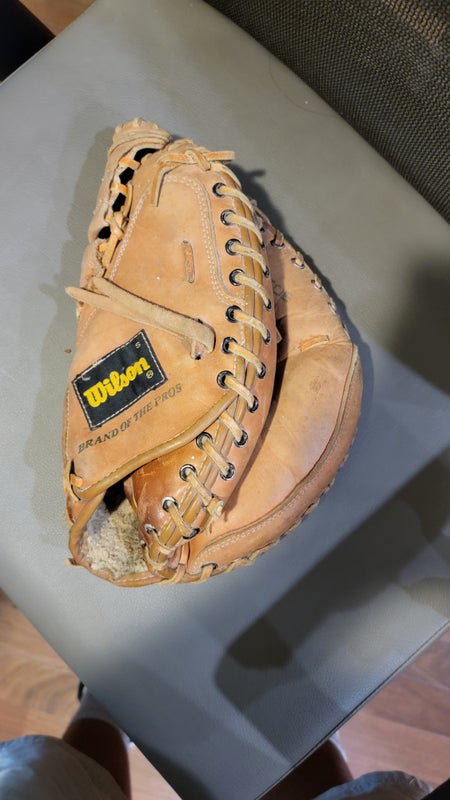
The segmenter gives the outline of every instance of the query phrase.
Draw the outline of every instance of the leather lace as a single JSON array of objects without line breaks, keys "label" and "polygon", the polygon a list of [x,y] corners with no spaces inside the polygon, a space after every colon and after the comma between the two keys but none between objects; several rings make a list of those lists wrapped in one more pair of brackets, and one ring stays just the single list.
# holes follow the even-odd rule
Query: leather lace
[{"label": "leather lace", "polygon": [[215,339],[214,331],[205,323],[137,296],[106,279],[95,275],[91,280],[92,290],[70,287],[66,289],[67,294],[76,300],[89,305],[146,325],[154,326],[188,341],[191,347],[191,354],[192,358],[198,358],[214,349]]}]

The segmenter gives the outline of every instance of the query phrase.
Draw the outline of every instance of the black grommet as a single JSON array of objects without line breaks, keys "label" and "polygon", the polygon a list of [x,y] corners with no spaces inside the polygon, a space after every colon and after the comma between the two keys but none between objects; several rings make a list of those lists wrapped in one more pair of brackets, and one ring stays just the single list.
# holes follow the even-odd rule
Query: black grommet
[{"label": "black grommet", "polygon": [[225,337],[222,343],[222,351],[227,354],[231,352],[229,348],[230,343],[236,343],[236,340],[232,337]]},{"label": "black grommet", "polygon": [[259,372],[257,372],[257,376],[259,379],[263,379],[266,375],[267,370],[266,369],[266,365],[263,363],[261,363],[261,368]]},{"label": "black grommet", "polygon": [[227,473],[220,473],[220,476],[222,480],[229,480],[234,476],[235,472],[235,465],[230,462],[228,462],[228,468]]},{"label": "black grommet", "polygon": [[197,536],[200,531],[200,529],[198,528],[192,528],[189,534],[185,534],[181,537],[185,540],[189,540]]},{"label": "black grommet", "polygon": [[238,275],[243,273],[242,269],[237,268],[232,271],[229,275],[229,279],[231,284],[235,286],[238,286],[242,285],[237,279]]},{"label": "black grommet", "polygon": [[217,374],[217,381],[218,385],[222,388],[226,388],[225,378],[228,376],[232,376],[232,372],[225,370]]},{"label": "black grommet", "polygon": [[156,527],[148,523],[147,522],[144,526],[145,532],[150,535],[156,533],[157,533],[157,531]]},{"label": "black grommet", "polygon": [[237,255],[237,253],[232,249],[232,245],[236,244],[240,245],[241,243],[239,240],[235,239],[231,239],[226,242],[225,247],[227,253],[231,255]]},{"label": "black grommet", "polygon": [[264,304],[265,309],[269,311],[270,310],[272,309],[272,303],[270,299],[268,299],[267,303]]},{"label": "black grommet", "polygon": [[163,510],[167,512],[170,504],[177,506],[177,502],[176,501],[173,497],[169,496],[170,497],[165,497],[162,502],[162,506]]},{"label": "black grommet", "polygon": [[235,446],[240,447],[244,447],[248,440],[248,433],[244,430],[242,433],[241,437],[238,441],[234,441]]},{"label": "black grommet", "polygon": [[221,182],[217,182],[212,188],[212,192],[218,197],[223,197],[219,190],[226,185]]},{"label": "black grommet", "polygon": [[248,411],[251,413],[255,413],[259,406],[259,401],[257,397],[255,395],[253,398],[253,402],[252,406],[248,407]]},{"label": "black grommet", "polygon": [[196,470],[194,466],[190,464],[186,464],[181,467],[179,471],[180,478],[184,481],[188,481],[187,473],[189,472],[196,473]]},{"label": "black grommet", "polygon": [[266,345],[270,343],[271,339],[271,335],[269,330],[268,329],[266,337],[263,340]]},{"label": "black grommet", "polygon": [[239,311],[241,310],[239,306],[235,305],[231,306],[229,306],[226,310],[226,315],[227,319],[231,322],[237,322],[236,318],[234,317],[234,313],[235,311]]},{"label": "black grommet", "polygon": [[221,212],[220,219],[223,224],[228,226],[232,224],[232,223],[228,221],[228,215],[234,211],[231,209],[226,209]]},{"label": "black grommet", "polygon": [[206,438],[212,441],[212,435],[205,431],[201,432],[196,438],[196,444],[199,449],[203,449],[203,447],[202,443],[204,438]]}]

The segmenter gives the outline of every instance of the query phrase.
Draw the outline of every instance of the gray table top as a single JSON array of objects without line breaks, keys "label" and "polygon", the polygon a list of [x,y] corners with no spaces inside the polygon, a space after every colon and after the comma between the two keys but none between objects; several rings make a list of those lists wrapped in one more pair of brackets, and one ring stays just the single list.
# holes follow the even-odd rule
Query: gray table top
[{"label": "gray table top", "polygon": [[[2,328],[2,422],[3,554],[0,577],[6,591],[186,800],[257,798],[343,722],[447,625],[450,611],[450,539],[444,516],[448,508],[449,382],[447,349],[450,227],[369,146],[293,74],[224,17],[199,0],[128,0],[99,0],[80,19],[0,87]],[[63,288],[77,281],[89,221],[114,126],[137,115],[154,120],[175,134],[188,136],[214,149],[234,148],[239,172],[248,192],[311,258],[343,302],[362,355],[366,390],[358,437],[334,487],[308,521],[253,566],[199,585],[119,589],[65,565],[67,537],[61,481],[60,441],[63,397],[75,331],[74,309]]]}]

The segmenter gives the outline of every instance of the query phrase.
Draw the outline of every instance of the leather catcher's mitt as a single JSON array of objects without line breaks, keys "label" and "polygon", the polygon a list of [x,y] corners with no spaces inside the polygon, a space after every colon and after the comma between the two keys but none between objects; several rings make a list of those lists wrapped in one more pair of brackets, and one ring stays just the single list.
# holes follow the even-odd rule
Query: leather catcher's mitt
[{"label": "leather catcher's mitt", "polygon": [[69,290],[79,303],[79,333],[66,404],[65,468],[73,561],[120,585],[201,580],[255,560],[308,514],[331,485],[355,435],[361,400],[362,378],[357,349],[339,318],[335,304],[304,260],[243,193],[235,177],[223,163],[232,154],[208,152],[186,140],[173,143],[169,135],[152,124],[135,121],[117,129],[92,224],[82,272],[81,290]]},{"label": "leather catcher's mitt", "polygon": [[264,426],[271,404],[276,364],[276,330],[272,286],[255,210],[232,171],[224,163],[234,156],[229,152],[212,152],[187,140],[176,141],[152,123],[135,120],[116,129],[89,234],[89,242],[83,261],[80,287],[67,290],[77,302],[78,333],[65,404],[64,477],[73,561],[103,578],[124,585],[181,580],[189,573],[189,542],[220,516],[224,504],[236,489]]}]

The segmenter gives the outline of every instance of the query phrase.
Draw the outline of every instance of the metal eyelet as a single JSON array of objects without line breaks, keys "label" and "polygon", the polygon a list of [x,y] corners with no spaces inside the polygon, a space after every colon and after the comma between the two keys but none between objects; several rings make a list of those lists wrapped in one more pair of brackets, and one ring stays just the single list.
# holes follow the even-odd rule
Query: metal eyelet
[{"label": "metal eyelet", "polygon": [[187,481],[188,479],[188,473],[190,472],[196,474],[197,470],[196,469],[193,465],[189,464],[185,464],[180,468],[179,473],[180,477],[183,481]]},{"label": "metal eyelet", "polygon": [[237,239],[233,238],[228,240],[225,245],[226,252],[231,255],[237,255],[236,251],[232,249],[232,245],[236,244],[240,245],[242,243]]},{"label": "metal eyelet", "polygon": [[205,438],[212,442],[212,436],[206,431],[201,432],[196,438],[196,444],[199,449],[203,450],[203,441]]},{"label": "metal eyelet", "polygon": [[148,523],[144,524],[145,533],[152,535],[150,534],[155,534],[158,532],[157,531],[156,527]]},{"label": "metal eyelet", "polygon": [[235,439],[234,443],[236,447],[241,447],[245,446],[248,441],[248,433],[244,430],[243,429],[241,438],[237,441]]},{"label": "metal eyelet", "polygon": [[234,286],[239,286],[243,285],[236,279],[238,275],[243,273],[242,269],[237,268],[232,271],[229,275],[229,279],[230,283]]},{"label": "metal eyelet", "polygon": [[261,363],[261,368],[259,372],[257,372],[257,375],[258,379],[262,379],[266,376],[267,370],[266,365],[263,363]]},{"label": "metal eyelet", "polygon": [[220,216],[221,222],[225,225],[229,226],[233,224],[228,219],[228,215],[234,213],[232,209],[226,209],[222,211]]},{"label": "metal eyelet", "polygon": [[219,473],[222,480],[229,480],[234,477],[235,471],[235,465],[230,462],[228,462],[228,468],[227,473]]},{"label": "metal eyelet", "polygon": [[222,388],[227,388],[226,386],[225,379],[228,375],[232,377],[232,373],[227,370],[226,370],[219,372],[216,378],[218,385]]},{"label": "metal eyelet", "polygon": [[270,299],[268,299],[266,304],[265,302],[264,305],[265,309],[269,311],[270,310],[272,309],[272,303]]},{"label": "metal eyelet", "polygon": [[217,182],[219,183],[214,184],[212,188],[212,192],[218,197],[223,197],[219,190],[223,187],[225,186],[225,184],[221,182]]},{"label": "metal eyelet", "polygon": [[253,396],[253,402],[252,406],[247,406],[249,413],[255,413],[259,406],[259,401],[257,397],[255,396]]},{"label": "metal eyelet", "polygon": [[268,330],[265,338],[263,338],[264,343],[267,345],[271,342],[271,334],[269,330]]},{"label": "metal eyelet", "polygon": [[185,540],[189,541],[200,533],[200,528],[195,527],[191,529],[190,533],[186,535],[187,534],[182,535],[182,539]]},{"label": "metal eyelet", "polygon": [[241,311],[240,307],[236,305],[232,305],[227,308],[225,313],[227,318],[230,322],[236,323],[237,321],[235,317],[234,316],[234,312],[237,311]]},{"label": "metal eyelet", "polygon": [[236,339],[233,338],[235,337],[225,337],[223,341],[222,342],[222,351],[227,354],[230,354],[231,352],[229,348],[230,343],[236,343]]},{"label": "metal eyelet", "polygon": [[166,496],[162,501],[162,506],[163,510],[167,512],[169,509],[169,505],[172,504],[176,506],[177,507],[178,505],[176,500],[171,496]]}]

